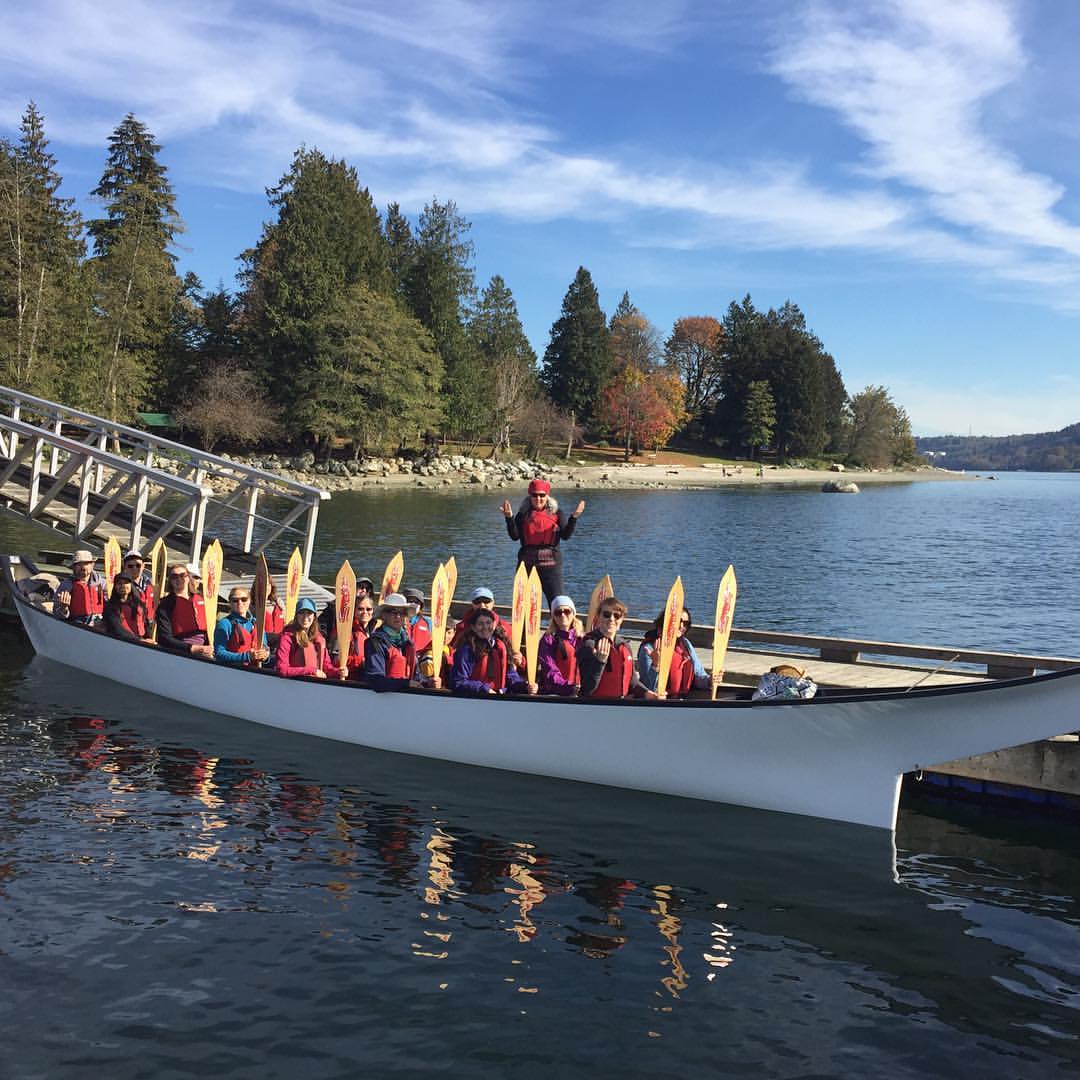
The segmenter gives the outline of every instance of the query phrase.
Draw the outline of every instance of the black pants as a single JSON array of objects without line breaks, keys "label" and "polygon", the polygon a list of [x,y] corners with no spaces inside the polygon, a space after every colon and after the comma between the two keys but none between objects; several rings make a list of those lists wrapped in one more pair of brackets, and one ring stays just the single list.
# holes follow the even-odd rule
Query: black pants
[{"label": "black pants", "polygon": [[[530,570],[535,567],[539,576],[543,592],[549,608],[554,598],[564,593],[561,551],[557,546],[552,548],[523,547],[519,549],[518,562]],[[541,551],[551,553],[550,565],[539,565],[538,559]]]}]

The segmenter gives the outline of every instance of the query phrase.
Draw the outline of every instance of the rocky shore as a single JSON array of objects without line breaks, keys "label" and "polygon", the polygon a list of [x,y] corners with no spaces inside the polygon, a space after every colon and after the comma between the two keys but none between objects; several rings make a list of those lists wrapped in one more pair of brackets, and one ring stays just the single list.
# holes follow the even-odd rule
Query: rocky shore
[{"label": "rocky shore", "polygon": [[[482,490],[524,487],[533,476],[546,476],[557,489],[686,489],[760,485],[817,486],[837,477],[835,472],[795,467],[761,466],[748,462],[733,466],[710,463],[691,465],[641,462],[596,464],[573,460],[555,465],[522,459],[502,460],[455,455],[410,459],[402,457],[370,458],[358,461],[316,462],[313,453],[293,457],[275,454],[234,456],[231,460],[334,492],[399,487],[453,489],[472,486]],[[926,466],[916,470],[844,470],[844,478],[862,486],[866,484],[968,479],[972,476]]]}]

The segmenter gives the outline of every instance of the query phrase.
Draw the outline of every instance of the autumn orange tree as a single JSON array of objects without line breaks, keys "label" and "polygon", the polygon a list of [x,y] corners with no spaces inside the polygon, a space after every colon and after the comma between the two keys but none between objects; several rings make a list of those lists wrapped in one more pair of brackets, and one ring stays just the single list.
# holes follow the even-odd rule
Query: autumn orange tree
[{"label": "autumn orange tree", "polygon": [[720,392],[722,371],[721,352],[724,328],[716,318],[709,316],[687,316],[677,320],[665,345],[665,362],[678,373],[685,386],[685,405],[691,419],[698,419],[715,404]]},{"label": "autumn orange tree", "polygon": [[656,449],[666,444],[686,420],[684,404],[685,388],[677,375],[667,370],[644,371],[632,364],[625,364],[603,388],[597,413],[599,424],[624,443],[624,459],[630,461],[632,447],[650,446]]}]

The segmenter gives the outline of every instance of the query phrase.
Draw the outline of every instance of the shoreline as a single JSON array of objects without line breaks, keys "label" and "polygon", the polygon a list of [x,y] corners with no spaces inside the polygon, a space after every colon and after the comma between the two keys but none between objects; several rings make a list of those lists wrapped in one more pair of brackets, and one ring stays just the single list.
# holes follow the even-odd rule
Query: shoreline
[{"label": "shoreline", "polygon": [[969,481],[979,478],[972,474],[930,467],[907,470],[831,470],[757,465],[749,462],[729,467],[711,463],[695,466],[638,462],[597,464],[562,463],[553,465],[521,459],[496,461],[452,455],[426,462],[401,459],[375,459],[360,463],[333,461],[330,466],[274,456],[231,459],[334,492],[411,489],[452,490],[474,487],[482,491],[524,488],[533,476],[544,476],[558,491],[579,490],[705,490],[728,487],[815,487],[820,490],[825,483],[872,485],[934,481]]}]

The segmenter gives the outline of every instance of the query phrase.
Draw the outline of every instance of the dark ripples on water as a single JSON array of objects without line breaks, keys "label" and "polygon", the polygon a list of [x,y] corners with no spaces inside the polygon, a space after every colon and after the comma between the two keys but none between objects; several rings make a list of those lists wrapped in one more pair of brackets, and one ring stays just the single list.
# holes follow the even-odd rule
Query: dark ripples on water
[{"label": "dark ripples on water", "polygon": [[888,835],[828,823],[447,766],[326,744],[191,711],[100,684],[84,688],[63,668],[36,660],[4,691],[9,709],[1,722],[0,1017],[9,1038],[1,1075],[18,1077],[463,1075],[1048,1076],[1079,1063],[1080,917],[1075,830],[996,835],[992,827],[906,812],[896,878]]}]

